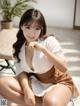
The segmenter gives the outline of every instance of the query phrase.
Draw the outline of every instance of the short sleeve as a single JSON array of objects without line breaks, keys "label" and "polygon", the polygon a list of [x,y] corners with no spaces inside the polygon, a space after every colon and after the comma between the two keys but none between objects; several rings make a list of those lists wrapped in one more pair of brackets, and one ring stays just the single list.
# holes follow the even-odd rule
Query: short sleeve
[{"label": "short sleeve", "polygon": [[18,75],[23,71],[21,67],[20,63],[15,61],[14,63],[16,72],[16,75]]},{"label": "short sleeve", "polygon": [[54,53],[59,56],[63,58],[64,58],[63,50],[62,49],[59,42],[58,41],[54,36],[49,36],[46,40],[46,45],[47,49],[48,49],[53,53]]}]

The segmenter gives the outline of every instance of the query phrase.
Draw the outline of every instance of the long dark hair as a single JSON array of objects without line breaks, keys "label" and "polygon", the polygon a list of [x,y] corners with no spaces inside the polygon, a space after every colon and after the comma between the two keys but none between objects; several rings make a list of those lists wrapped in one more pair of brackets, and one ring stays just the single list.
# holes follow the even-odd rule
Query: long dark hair
[{"label": "long dark hair", "polygon": [[30,22],[34,21],[40,26],[41,30],[41,32],[39,38],[43,38],[43,37],[46,33],[46,25],[45,20],[43,14],[38,10],[33,8],[28,10],[22,15],[19,25],[19,30],[17,34],[17,40],[13,45],[14,51],[13,55],[16,59],[17,57],[18,62],[20,62],[19,54],[22,46],[26,40],[23,34],[23,32],[21,28],[21,26],[25,25],[23,24],[28,24]]}]

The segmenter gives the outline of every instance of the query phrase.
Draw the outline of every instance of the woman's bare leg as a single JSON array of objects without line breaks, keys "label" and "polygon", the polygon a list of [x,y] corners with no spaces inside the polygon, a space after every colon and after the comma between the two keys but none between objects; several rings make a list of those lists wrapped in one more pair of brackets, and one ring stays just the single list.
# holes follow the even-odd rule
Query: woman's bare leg
[{"label": "woman's bare leg", "polygon": [[72,95],[71,91],[70,90],[67,86],[60,84],[54,87],[45,94],[43,98],[43,106],[67,106],[68,102],[69,102]]},{"label": "woman's bare leg", "polygon": [[0,95],[1,95],[5,98],[10,100],[16,103],[21,105],[26,106],[24,100],[24,96],[20,85],[17,79],[13,77],[0,77]]},{"label": "woman's bare leg", "polygon": [[[30,105],[26,105],[24,101],[24,97],[22,89],[18,80],[17,81],[17,76],[16,78],[12,77],[0,77],[0,95],[1,95],[5,98],[15,103],[12,103],[8,106],[28,106]],[[37,97],[35,97],[36,99],[36,106],[43,106],[41,105],[42,103],[42,99]]]}]

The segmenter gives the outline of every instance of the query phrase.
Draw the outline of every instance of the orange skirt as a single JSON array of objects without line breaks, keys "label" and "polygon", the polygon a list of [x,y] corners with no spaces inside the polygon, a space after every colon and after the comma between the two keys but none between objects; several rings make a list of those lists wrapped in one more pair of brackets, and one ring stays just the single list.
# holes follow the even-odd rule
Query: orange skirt
[{"label": "orange skirt", "polygon": [[73,97],[75,97],[79,96],[79,93],[73,81],[71,75],[67,72],[69,71],[63,72],[62,72],[55,67],[53,66],[50,70],[45,73],[41,74],[36,74],[38,73],[34,74],[36,73],[28,73],[28,75],[29,77],[34,76],[35,76],[37,80],[45,84],[51,84],[51,83],[55,85],[56,84],[64,84],[65,85],[71,90]]}]

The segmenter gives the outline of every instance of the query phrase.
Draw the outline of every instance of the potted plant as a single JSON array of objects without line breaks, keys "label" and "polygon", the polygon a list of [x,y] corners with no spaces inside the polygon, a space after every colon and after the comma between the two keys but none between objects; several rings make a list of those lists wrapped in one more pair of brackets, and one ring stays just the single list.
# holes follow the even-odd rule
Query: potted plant
[{"label": "potted plant", "polygon": [[7,29],[12,27],[12,21],[13,17],[17,16],[21,16],[25,10],[26,10],[32,7],[30,4],[32,2],[36,3],[36,1],[34,0],[0,0],[0,6],[1,14],[3,18],[3,20],[1,22],[1,26],[2,28],[6,28]]}]

